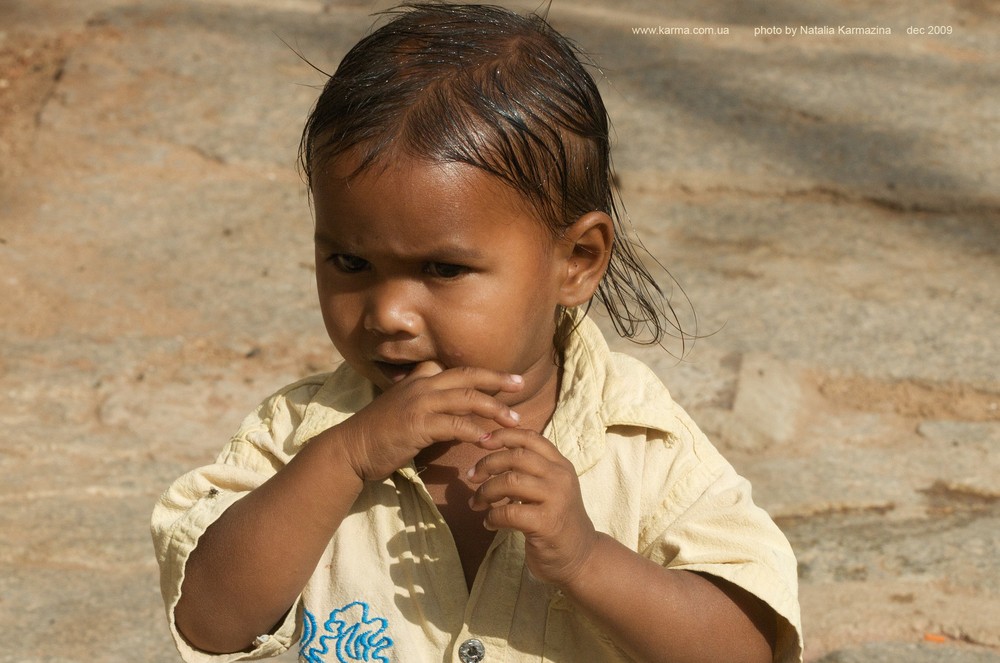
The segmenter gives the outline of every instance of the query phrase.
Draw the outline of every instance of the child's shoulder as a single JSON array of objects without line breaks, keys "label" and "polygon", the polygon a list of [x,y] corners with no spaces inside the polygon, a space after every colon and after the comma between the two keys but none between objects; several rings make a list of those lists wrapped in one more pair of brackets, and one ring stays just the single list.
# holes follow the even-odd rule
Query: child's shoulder
[{"label": "child's shoulder", "polygon": [[656,398],[664,398],[672,400],[669,390],[661,378],[651,366],[633,355],[622,352],[609,351],[608,372],[613,381],[624,383],[632,383],[643,388]]},{"label": "child's shoulder", "polygon": [[578,333],[567,357],[567,369],[572,372],[567,378],[571,382],[569,393],[575,393],[579,399],[585,401],[583,410],[592,407],[598,412],[604,426],[629,426],[658,430],[668,433],[690,429],[689,417],[673,399],[669,390],[654,369],[635,356],[610,350],[603,335],[594,322],[585,318],[578,327]]},{"label": "child's shoulder", "polygon": [[304,408],[313,400],[315,396],[332,377],[333,372],[326,372],[301,378],[280,388],[269,395],[262,405],[273,407],[280,406],[296,408],[297,407]]},{"label": "child's shoulder", "polygon": [[602,395],[603,409],[611,420],[632,419],[648,428],[672,432],[678,428],[679,420],[687,421],[687,415],[674,399],[665,383],[652,367],[632,355],[616,352],[609,352]]},{"label": "child's shoulder", "polygon": [[371,399],[371,387],[353,371],[346,369],[344,363],[331,372],[317,374],[302,378],[282,387],[263,400],[252,413],[245,418],[233,439],[234,443],[249,441],[252,445],[265,447],[275,453],[291,453],[316,434],[343,420],[358,410]]},{"label": "child's shoulder", "polygon": [[346,370],[346,364],[341,364],[331,371],[303,377],[276,390],[261,403],[259,410],[272,412],[282,410],[303,414],[310,405],[318,402],[328,405],[334,405],[364,389],[364,384],[353,371]]}]

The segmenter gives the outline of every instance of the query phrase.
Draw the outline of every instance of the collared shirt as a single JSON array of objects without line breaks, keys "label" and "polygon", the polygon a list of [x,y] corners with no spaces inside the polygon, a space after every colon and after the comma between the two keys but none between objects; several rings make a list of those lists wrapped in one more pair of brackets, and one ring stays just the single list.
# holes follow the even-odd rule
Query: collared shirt
[{"label": "collared shirt", "polygon": [[[235,501],[267,480],[315,435],[345,420],[374,399],[374,387],[344,364],[337,371],[291,384],[264,402],[244,422],[215,463],[184,475],[167,490],[154,508],[152,528],[170,629],[186,661],[237,661],[275,656],[299,641],[300,661],[319,663],[362,661],[413,663],[471,662],[605,662],[631,660],[560,592],[532,577],[524,565],[524,537],[517,531],[499,530],[469,591],[452,535],[412,463],[381,482],[368,482],[328,546],[292,611],[271,638],[261,638],[253,651],[213,656],[193,649],[178,632],[172,615],[180,594],[184,566],[200,535]],[[557,409],[543,434],[575,465],[588,515],[598,529],[662,566],[711,574],[743,588],[766,602],[779,617],[775,662],[801,661],[802,646],[795,559],[785,537],[750,497],[750,486],[718,453],[647,366],[627,356],[610,352],[596,325],[585,317],[567,345]]]}]

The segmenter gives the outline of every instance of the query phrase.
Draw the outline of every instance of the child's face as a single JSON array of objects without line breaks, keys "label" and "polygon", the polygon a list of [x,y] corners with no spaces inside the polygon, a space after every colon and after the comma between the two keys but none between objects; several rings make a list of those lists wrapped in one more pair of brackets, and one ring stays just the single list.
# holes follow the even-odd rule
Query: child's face
[{"label": "child's face", "polygon": [[349,364],[383,390],[405,377],[419,362],[434,361],[444,369],[462,366],[483,367],[525,376],[524,397],[555,379],[553,344],[556,311],[568,253],[532,214],[529,206],[505,185],[480,170],[464,164],[437,164],[410,159],[395,162],[385,170],[375,167],[348,181],[343,178],[354,163],[338,163],[319,176],[313,186],[316,220],[316,260],[318,291],[325,324],[333,343]]}]

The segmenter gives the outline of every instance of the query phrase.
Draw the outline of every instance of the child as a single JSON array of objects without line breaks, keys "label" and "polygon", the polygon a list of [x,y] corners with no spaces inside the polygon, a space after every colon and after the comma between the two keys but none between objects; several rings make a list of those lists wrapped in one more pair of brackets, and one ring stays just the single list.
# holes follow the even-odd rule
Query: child
[{"label": "child", "polygon": [[356,45],[329,79],[304,130],[301,158],[314,203],[317,285],[325,326],[344,363],[334,371],[286,387],[257,407],[214,463],[183,476],[160,498],[153,515],[153,532],[171,630],[186,661],[228,661],[275,656],[300,639],[300,661],[468,662],[801,661],[795,561],[787,542],[765,513],[751,503],[749,486],[717,453],[646,366],[611,351],[584,311],[596,292],[626,335],[635,336],[644,320],[659,340],[669,321],[649,294],[656,287],[616,228],[606,113],[596,87],[570,44],[538,17],[524,18],[493,6],[423,5],[410,7]]}]

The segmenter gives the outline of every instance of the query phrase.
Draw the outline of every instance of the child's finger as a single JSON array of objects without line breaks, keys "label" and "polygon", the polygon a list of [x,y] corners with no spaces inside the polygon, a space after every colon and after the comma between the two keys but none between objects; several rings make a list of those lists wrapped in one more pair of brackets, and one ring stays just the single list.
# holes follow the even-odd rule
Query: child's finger
[{"label": "child's finger", "polygon": [[495,431],[494,435],[478,443],[481,447],[488,450],[511,449],[524,449],[529,450],[552,462],[564,462],[565,458],[552,442],[538,433],[526,429],[511,428]]},{"label": "child's finger", "polygon": [[[477,367],[455,367],[430,376],[434,381],[436,389],[472,388],[487,394],[491,395],[501,392],[517,392],[523,387],[523,376]],[[424,362],[417,367],[421,368],[426,364],[437,362]]]},{"label": "child's finger", "polygon": [[469,506],[475,511],[484,511],[501,502],[508,500],[513,503],[534,504],[542,503],[551,493],[551,486],[541,478],[516,472],[506,472],[489,479],[479,486],[469,501]]},{"label": "child's finger", "polygon": [[429,360],[428,361],[420,362],[407,377],[411,379],[418,378],[425,378],[434,376],[444,371],[445,367],[437,361]]},{"label": "child's finger", "polygon": [[544,518],[541,507],[537,505],[517,502],[512,502],[496,506],[490,509],[486,514],[483,521],[484,526],[491,531],[506,529],[517,530],[529,536],[539,532],[545,532],[548,528],[543,525]]},{"label": "child's finger", "polygon": [[489,420],[494,421],[502,426],[511,427],[517,426],[520,421],[520,415],[509,406],[495,398],[471,387],[436,392],[429,397],[434,401],[430,404],[431,411],[443,414],[460,415],[474,415]]},{"label": "child's finger", "polygon": [[466,416],[462,416],[446,414],[440,414],[429,417],[426,424],[425,446],[438,442],[455,440],[461,442],[474,443],[486,436],[491,435],[489,431],[476,424],[473,420]]},{"label": "child's finger", "polygon": [[[519,473],[523,475],[540,478],[551,475],[554,469],[552,461],[531,450],[522,447],[511,449],[503,449],[487,455],[482,458],[467,472],[467,476],[472,483],[486,482],[490,477],[495,477],[508,473]],[[500,431],[495,431],[490,437],[496,436]]]}]

